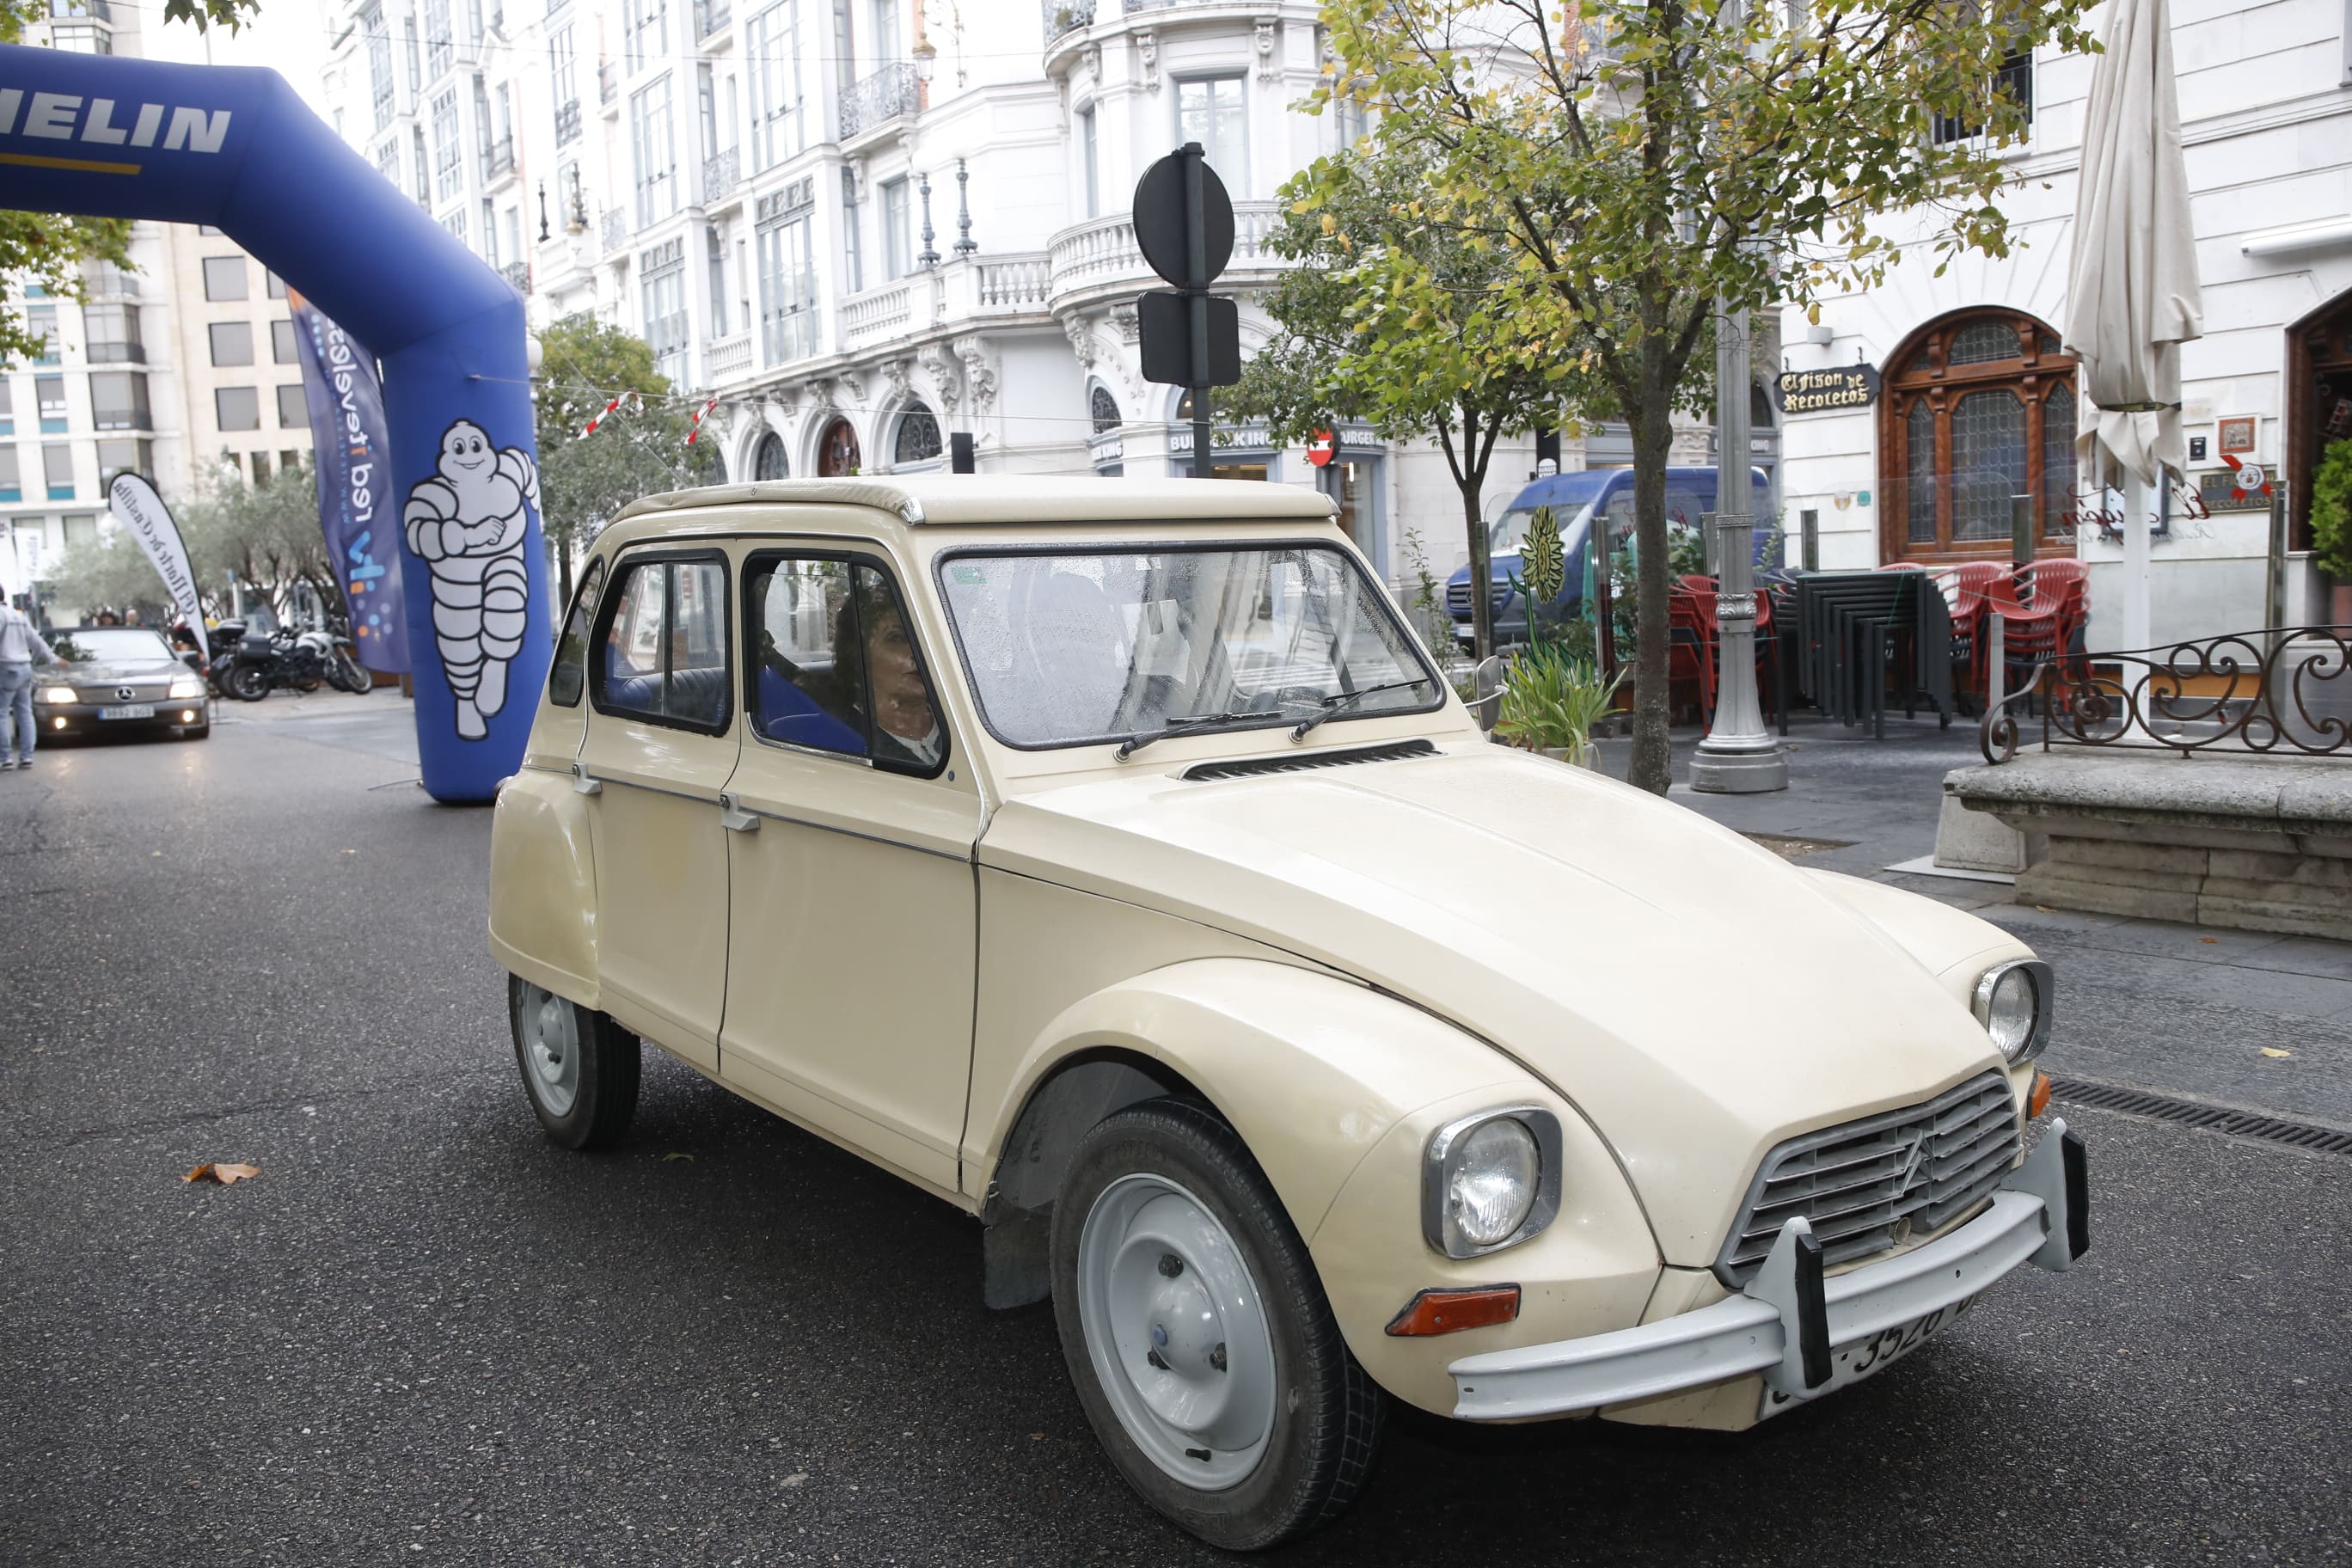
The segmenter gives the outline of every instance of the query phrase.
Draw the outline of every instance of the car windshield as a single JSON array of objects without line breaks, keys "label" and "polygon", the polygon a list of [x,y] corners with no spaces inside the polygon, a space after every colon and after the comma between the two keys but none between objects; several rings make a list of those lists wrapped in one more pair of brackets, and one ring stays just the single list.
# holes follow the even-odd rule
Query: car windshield
[{"label": "car windshield", "polygon": [[[1591,505],[1617,470],[1601,469],[1575,473],[1552,484],[1541,503],[1550,505],[1564,541],[1576,537],[1589,516]],[[1490,552],[1496,555],[1515,555],[1521,552],[1534,506],[1514,506],[1494,520],[1490,526]]]},{"label": "car windshield", "polygon": [[1381,590],[1339,550],[1312,545],[1259,548],[1228,546],[1107,548],[1066,553],[959,553],[943,559],[939,573],[950,618],[982,713],[999,739],[1024,748],[1069,746],[1154,736],[1172,730],[1250,728],[1301,721],[1328,710],[1336,721],[1435,709],[1443,700],[1444,686],[1413,644]]},{"label": "car windshield", "polygon": [[173,654],[159,633],[142,628],[77,628],[65,637],[71,646],[58,650],[72,663],[110,663],[172,660]]}]

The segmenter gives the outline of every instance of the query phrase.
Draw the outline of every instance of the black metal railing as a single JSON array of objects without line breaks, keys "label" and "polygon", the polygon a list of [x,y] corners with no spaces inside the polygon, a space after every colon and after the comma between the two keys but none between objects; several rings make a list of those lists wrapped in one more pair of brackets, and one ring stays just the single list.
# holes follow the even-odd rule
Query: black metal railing
[{"label": "black metal railing", "polygon": [[919,81],[915,66],[908,61],[886,66],[864,78],[843,100],[840,106],[840,139],[845,141],[899,115],[913,112],[919,106]]},{"label": "black metal railing", "polygon": [[500,270],[501,274],[519,293],[527,296],[531,292],[531,272],[529,264],[523,260],[506,264]]},{"label": "black metal railing", "polygon": [[514,169],[514,149],[511,138],[499,138],[488,144],[484,150],[482,157],[482,174],[485,181],[494,180]]},{"label": "black metal railing", "polygon": [[727,26],[731,19],[731,0],[696,0],[694,10],[697,37],[706,37]]},{"label": "black metal railing", "polygon": [[701,175],[701,197],[705,205],[720,200],[735,189],[740,180],[740,149],[730,149],[703,161]]},{"label": "black metal railing", "polygon": [[1987,710],[1980,726],[1980,749],[1990,763],[2006,763],[2017,753],[2022,719],[2040,718],[2042,747],[2075,746],[2187,755],[2200,752],[2352,756],[2352,625],[2235,633],[2163,647],[2116,652],[2072,652],[2037,664],[2020,689]]},{"label": "black metal railing", "polygon": [[611,104],[617,100],[619,91],[618,74],[610,61],[599,64],[597,72],[601,103]]},{"label": "black metal railing", "polygon": [[1085,28],[1093,23],[1095,16],[1095,0],[1042,0],[1045,41],[1049,44],[1066,33]]},{"label": "black metal railing", "polygon": [[582,132],[582,118],[579,101],[575,98],[558,106],[554,114],[555,130],[559,147],[579,138]]}]

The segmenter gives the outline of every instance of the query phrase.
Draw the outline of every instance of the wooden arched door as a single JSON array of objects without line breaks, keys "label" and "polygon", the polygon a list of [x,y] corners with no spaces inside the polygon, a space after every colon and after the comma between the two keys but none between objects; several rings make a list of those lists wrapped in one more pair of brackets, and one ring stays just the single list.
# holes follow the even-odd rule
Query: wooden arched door
[{"label": "wooden arched door", "polygon": [[2289,328],[2287,352],[2288,386],[2284,459],[2293,526],[2292,549],[2310,549],[2310,477],[2330,443],[2352,437],[2352,291],[2346,292]]},{"label": "wooden arched door", "polygon": [[817,463],[818,477],[849,477],[858,473],[861,460],[858,444],[853,428],[845,419],[836,418],[826,426],[820,438]]},{"label": "wooden arched door", "polygon": [[2011,497],[2031,495],[2038,530],[2037,549],[2071,554],[2076,485],[2074,446],[2078,416],[2074,357],[2063,352],[2057,331],[2029,315],[2006,310],[1977,310],[1946,317],[1916,333],[1894,356],[1884,377],[1879,425],[1882,561],[1938,562],[2009,558],[2011,547]]}]

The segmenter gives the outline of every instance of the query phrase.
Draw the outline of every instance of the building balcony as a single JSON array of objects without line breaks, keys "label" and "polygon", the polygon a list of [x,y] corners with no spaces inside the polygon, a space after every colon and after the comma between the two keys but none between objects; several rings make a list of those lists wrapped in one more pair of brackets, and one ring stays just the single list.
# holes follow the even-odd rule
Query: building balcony
[{"label": "building balcony", "polygon": [[844,300],[840,312],[842,350],[852,353],[867,346],[907,335],[918,326],[916,309],[918,285],[929,286],[928,275],[902,279]]},{"label": "building balcony", "polygon": [[110,25],[111,19],[109,0],[49,0],[48,14],[52,19],[87,19]]},{"label": "building balcony", "polygon": [[1045,41],[1049,45],[1064,35],[1091,26],[1095,19],[1095,0],[1042,0]]},{"label": "building balcony", "polygon": [[87,347],[88,363],[93,365],[118,363],[146,363],[147,358],[143,343],[137,342],[106,342],[91,341]]},{"label": "building balcony", "polygon": [[754,370],[752,335],[748,331],[711,342],[706,353],[706,365],[709,381],[714,384],[748,377]]},{"label": "building balcony", "polygon": [[731,20],[731,0],[695,0],[693,9],[697,39],[707,38],[729,26]]},{"label": "building balcony", "polygon": [[557,106],[554,114],[554,122],[558,146],[562,146],[578,139],[582,132],[582,117],[580,104],[576,98]]},{"label": "building balcony", "polygon": [[[1048,304],[1057,313],[1072,304],[1099,303],[1106,298],[1129,296],[1139,289],[1165,286],[1143,258],[1135,239],[1131,213],[1112,214],[1061,231],[1050,239],[1048,253]],[[1272,201],[1234,202],[1235,240],[1232,259],[1218,287],[1232,287],[1237,272],[1272,273],[1292,265],[1271,251],[1268,242],[1282,222],[1282,203]]]},{"label": "building balcony", "polygon": [[1050,258],[1046,253],[987,258],[973,262],[973,302],[979,313],[998,314],[1044,311],[1050,295],[1052,278]]},{"label": "building balcony", "polygon": [[617,108],[619,97],[619,72],[611,61],[600,63],[597,69],[600,105]]},{"label": "building balcony", "polygon": [[630,234],[624,214],[617,209],[609,209],[602,215],[600,237],[603,250],[607,255],[625,250]]},{"label": "building balcony", "polygon": [[528,262],[517,260],[499,268],[500,274],[520,295],[529,296],[532,289],[531,270]]},{"label": "building balcony", "polygon": [[511,175],[515,169],[514,147],[511,137],[503,137],[493,142],[484,150],[481,160],[481,174],[484,184],[491,184]]},{"label": "building balcony", "polygon": [[707,207],[720,203],[738,188],[740,183],[740,149],[730,149],[704,161],[701,172],[702,204]]},{"label": "building balcony", "polygon": [[883,67],[860,81],[840,103],[838,140],[845,142],[883,125],[893,119],[916,112],[919,107],[919,83],[914,64],[900,62]]}]

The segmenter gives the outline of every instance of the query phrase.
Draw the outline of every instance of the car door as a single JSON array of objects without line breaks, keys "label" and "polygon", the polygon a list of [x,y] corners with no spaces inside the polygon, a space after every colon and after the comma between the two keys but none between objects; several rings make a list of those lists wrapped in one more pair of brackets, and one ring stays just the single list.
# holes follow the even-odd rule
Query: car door
[{"label": "car door", "polygon": [[622,554],[593,624],[587,683],[592,711],[578,759],[581,786],[593,792],[590,816],[597,879],[599,971],[605,1009],[623,1024],[707,1069],[715,1070],[725,994],[730,869],[722,796],[737,758],[728,560],[721,551],[655,549]]},{"label": "car door", "polygon": [[977,900],[972,853],[982,807],[972,771],[958,755],[896,573],[879,552],[814,544],[751,552],[741,566],[743,748],[729,795],[754,827],[730,835],[732,906],[721,1079],[934,1188],[954,1191],[969,1083],[977,940]]}]

